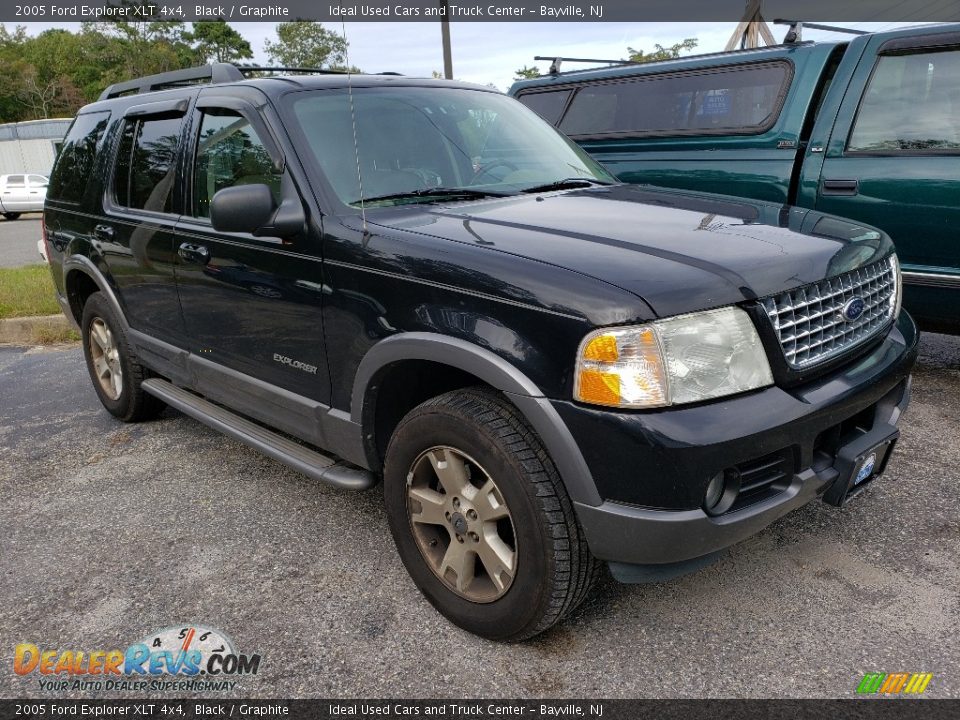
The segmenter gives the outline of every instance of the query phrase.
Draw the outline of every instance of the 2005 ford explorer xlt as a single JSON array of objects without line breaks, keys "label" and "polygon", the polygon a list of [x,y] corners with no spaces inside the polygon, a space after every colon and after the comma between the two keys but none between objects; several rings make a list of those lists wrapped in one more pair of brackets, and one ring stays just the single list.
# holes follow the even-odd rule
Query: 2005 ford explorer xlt
[{"label": "2005 ford explorer xlt", "polygon": [[900,269],[887,234],[813,211],[621,184],[522,103],[482,87],[393,76],[333,75],[246,79],[238,67],[219,65],[122,83],[78,114],[55,166],[43,223],[51,267],[63,311],[80,326],[92,385],[107,410],[124,421],[146,420],[169,405],[251,445],[317,480],[360,491],[382,480],[389,525],[405,566],[428,600],[455,624],[488,638],[522,640],[555,624],[582,601],[604,562],[625,582],[680,573],[818,497],[839,506],[881,474],[898,437],[897,422],[907,403],[918,333],[900,306]]}]

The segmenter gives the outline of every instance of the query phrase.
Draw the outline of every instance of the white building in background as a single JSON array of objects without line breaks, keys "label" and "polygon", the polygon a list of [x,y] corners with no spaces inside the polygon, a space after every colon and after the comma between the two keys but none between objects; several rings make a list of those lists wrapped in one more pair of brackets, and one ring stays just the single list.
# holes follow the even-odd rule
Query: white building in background
[{"label": "white building in background", "polygon": [[0,174],[27,173],[40,174],[49,177],[54,161],[72,119],[46,119],[14,123],[0,124]]}]

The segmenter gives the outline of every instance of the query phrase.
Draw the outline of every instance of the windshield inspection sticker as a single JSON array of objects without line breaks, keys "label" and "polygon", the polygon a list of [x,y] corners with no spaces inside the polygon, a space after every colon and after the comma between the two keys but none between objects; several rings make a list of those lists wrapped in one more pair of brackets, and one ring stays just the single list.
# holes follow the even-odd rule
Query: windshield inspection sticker
[{"label": "windshield inspection sticker", "polygon": [[14,656],[14,672],[20,676],[39,675],[39,689],[46,691],[166,691],[197,692],[233,690],[237,684],[236,677],[258,674],[262,657],[259,653],[243,654],[236,651],[233,642],[220,631],[199,625],[185,625],[166,628],[150,634],[122,650],[41,648],[36,644],[27,642],[16,645]]}]

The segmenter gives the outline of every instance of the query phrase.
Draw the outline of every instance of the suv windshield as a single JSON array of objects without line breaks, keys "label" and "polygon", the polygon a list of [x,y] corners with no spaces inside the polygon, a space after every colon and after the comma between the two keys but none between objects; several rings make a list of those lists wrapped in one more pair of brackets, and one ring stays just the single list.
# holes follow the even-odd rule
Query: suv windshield
[{"label": "suv windshield", "polygon": [[327,90],[296,94],[293,104],[294,114],[319,165],[340,199],[349,205],[389,205],[472,199],[495,195],[508,195],[536,189],[563,189],[616,182],[612,176],[582,150],[517,101],[497,93],[460,88],[397,86],[386,88],[353,88],[353,103],[347,90]]}]

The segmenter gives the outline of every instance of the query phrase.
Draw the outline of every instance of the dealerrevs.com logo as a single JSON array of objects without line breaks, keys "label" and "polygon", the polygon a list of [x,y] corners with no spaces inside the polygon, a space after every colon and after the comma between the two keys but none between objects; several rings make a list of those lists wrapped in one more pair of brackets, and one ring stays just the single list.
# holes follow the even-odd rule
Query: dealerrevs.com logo
[{"label": "dealerrevs.com logo", "polygon": [[14,654],[14,672],[20,676],[39,675],[40,690],[96,690],[121,691],[130,690],[202,692],[233,689],[237,684],[236,677],[257,674],[262,658],[260,654],[243,654],[236,651],[231,640],[220,631],[195,625],[166,628],[149,635],[124,649],[74,649],[42,648],[32,643],[17,644]]}]

